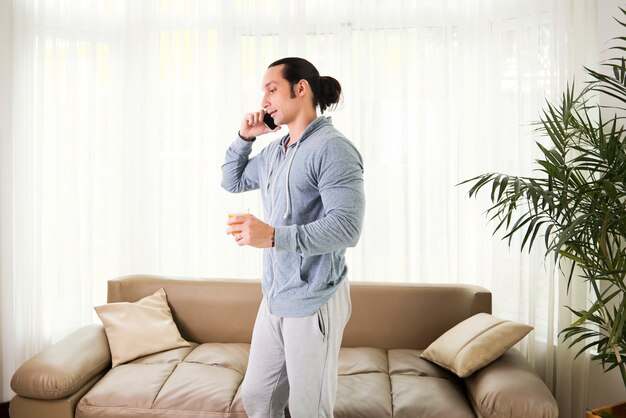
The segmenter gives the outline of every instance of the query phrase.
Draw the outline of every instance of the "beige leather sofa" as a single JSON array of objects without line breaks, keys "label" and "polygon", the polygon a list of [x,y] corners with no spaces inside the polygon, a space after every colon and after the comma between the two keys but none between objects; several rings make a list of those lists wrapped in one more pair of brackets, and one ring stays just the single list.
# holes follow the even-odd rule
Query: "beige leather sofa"
[{"label": "beige leather sofa", "polygon": [[[171,418],[246,417],[239,388],[246,369],[252,328],[261,298],[260,283],[255,281],[170,279],[152,276],[128,276],[108,281],[108,302],[136,301],[164,287],[176,323],[183,337],[193,345],[143,357],[110,370],[110,353],[104,329],[98,325],[84,327],[26,362],[12,378],[12,388],[17,394],[10,403],[11,418],[166,417]],[[515,417],[550,418],[559,416],[555,401],[547,388],[520,354],[513,348],[494,362],[464,380],[420,358],[419,353],[445,331],[474,314],[491,311],[491,293],[477,286],[352,283],[353,313],[346,329],[340,359],[339,382],[335,418],[436,417]]]}]

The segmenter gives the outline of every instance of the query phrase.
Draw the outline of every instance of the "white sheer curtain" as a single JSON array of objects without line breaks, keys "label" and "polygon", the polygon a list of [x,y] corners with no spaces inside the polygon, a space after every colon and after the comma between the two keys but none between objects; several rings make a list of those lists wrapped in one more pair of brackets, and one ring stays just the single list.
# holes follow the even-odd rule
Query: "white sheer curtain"
[{"label": "white sheer curtain", "polygon": [[[474,283],[492,290],[495,315],[532,324],[536,330],[520,346],[559,399],[563,417],[584,391],[586,383],[569,377],[572,362],[563,356],[555,364],[556,330],[569,320],[557,307],[565,302],[552,266],[544,264],[541,247],[528,255],[492,236],[482,212],[488,207],[487,195],[472,201],[458,182],[489,170],[531,175],[535,150],[530,122],[537,120],[545,98],[554,100],[574,74],[582,85],[582,64],[594,66],[598,62],[595,0],[453,0],[389,1],[205,0],[0,0],[12,13],[12,59],[0,63],[12,75],[12,96],[2,95],[4,109],[12,109],[12,135],[1,135],[2,162],[12,166],[2,170],[2,230],[3,399],[10,399],[9,376],[28,357],[80,326],[94,321],[92,306],[105,302],[106,280],[122,274],[143,273],[201,277],[260,277],[260,251],[236,247],[223,231],[227,211],[247,209],[261,217],[259,194],[230,195],[219,188],[220,168],[225,149],[236,133],[242,114],[259,107],[261,78],[268,64],[284,56],[304,56],[324,74],[336,77],[344,88],[344,103],[333,115],[334,122],[364,154],[367,203],[365,226],[360,244],[348,253],[351,280]],[[274,138],[261,138],[255,146],[259,150]]]}]

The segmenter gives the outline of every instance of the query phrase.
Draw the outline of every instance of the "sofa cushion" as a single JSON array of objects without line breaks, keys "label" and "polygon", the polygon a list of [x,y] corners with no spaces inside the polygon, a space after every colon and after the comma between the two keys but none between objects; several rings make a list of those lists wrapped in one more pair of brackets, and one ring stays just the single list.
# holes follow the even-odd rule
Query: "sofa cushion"
[{"label": "sofa cushion", "polygon": [[422,354],[422,358],[429,360],[451,371],[460,377],[466,377],[495,360],[530,332],[533,328],[527,325],[497,318],[487,313],[479,313],[461,322],[449,330],[427,347]]},{"label": "sofa cushion", "polygon": [[236,343],[226,344],[210,343],[199,345],[191,343],[190,347],[176,349],[144,357],[112,369],[79,403],[76,410],[76,418],[99,417],[160,417],[165,418],[246,417],[239,388],[246,370],[250,344]]},{"label": "sofa cushion", "polygon": [[388,362],[386,350],[374,348],[341,348],[338,365],[338,379],[337,396],[334,411],[335,418],[350,418],[354,417],[369,418],[383,418],[392,417],[391,389],[388,371]]},{"label": "sofa cushion", "polygon": [[[79,403],[76,410],[76,418],[114,417],[119,418],[141,417],[164,418],[245,417],[240,388],[247,366],[249,345],[241,343],[209,343],[198,345],[192,342],[190,347],[180,348],[140,358],[111,370]],[[335,418],[379,418],[428,416],[473,417],[471,408],[465,399],[460,381],[456,376],[420,358],[418,350],[387,350],[375,348],[342,348],[339,357],[339,371]]]},{"label": "sofa cushion", "polygon": [[340,352],[337,398],[334,414],[336,418],[374,418],[397,417],[407,418],[424,417],[433,417],[470,418],[475,416],[469,403],[466,399],[460,379],[451,373],[420,358],[421,350],[402,349],[388,350],[373,348],[342,348]]},{"label": "sofa cushion", "polygon": [[228,343],[230,344],[212,343],[200,345],[183,360],[165,383],[159,395],[153,405],[153,409],[163,410],[200,411],[208,411],[226,413],[244,413],[240,390],[240,386],[246,371],[249,352],[249,344]]},{"label": "sofa cushion", "polygon": [[182,338],[174,321],[169,307],[164,289],[160,289],[153,294],[133,303],[128,302],[112,303],[95,307],[97,313],[103,323],[111,351],[112,365],[114,367],[139,357],[179,347],[189,346],[189,343]]},{"label": "sofa cushion", "polygon": [[475,418],[474,414],[470,404],[466,398],[462,384],[459,378],[453,374],[439,367],[420,358],[421,350],[397,349],[388,351],[390,380],[393,397],[393,404],[394,418],[436,417],[457,418]]}]

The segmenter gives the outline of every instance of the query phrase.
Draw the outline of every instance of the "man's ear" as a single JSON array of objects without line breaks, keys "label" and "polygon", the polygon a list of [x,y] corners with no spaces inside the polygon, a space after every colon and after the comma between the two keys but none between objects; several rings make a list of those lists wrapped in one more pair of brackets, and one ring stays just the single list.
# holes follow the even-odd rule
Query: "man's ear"
[{"label": "man's ear", "polygon": [[307,80],[305,79],[301,79],[295,86],[295,94],[299,97],[303,97],[305,94],[307,89],[311,90]]}]

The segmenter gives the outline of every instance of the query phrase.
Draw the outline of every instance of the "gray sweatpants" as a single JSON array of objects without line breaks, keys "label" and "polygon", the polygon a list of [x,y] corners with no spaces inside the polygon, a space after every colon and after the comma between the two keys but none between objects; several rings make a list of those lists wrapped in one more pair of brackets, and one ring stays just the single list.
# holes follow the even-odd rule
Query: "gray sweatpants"
[{"label": "gray sweatpants", "polygon": [[253,333],[247,370],[242,386],[242,393],[245,410],[250,418],[282,418],[287,404],[292,418],[332,418],[336,396],[338,367],[338,356],[344,329],[351,313],[350,287],[346,278],[327,303],[311,316],[292,318],[274,316],[269,311],[265,296],[260,306]]}]

